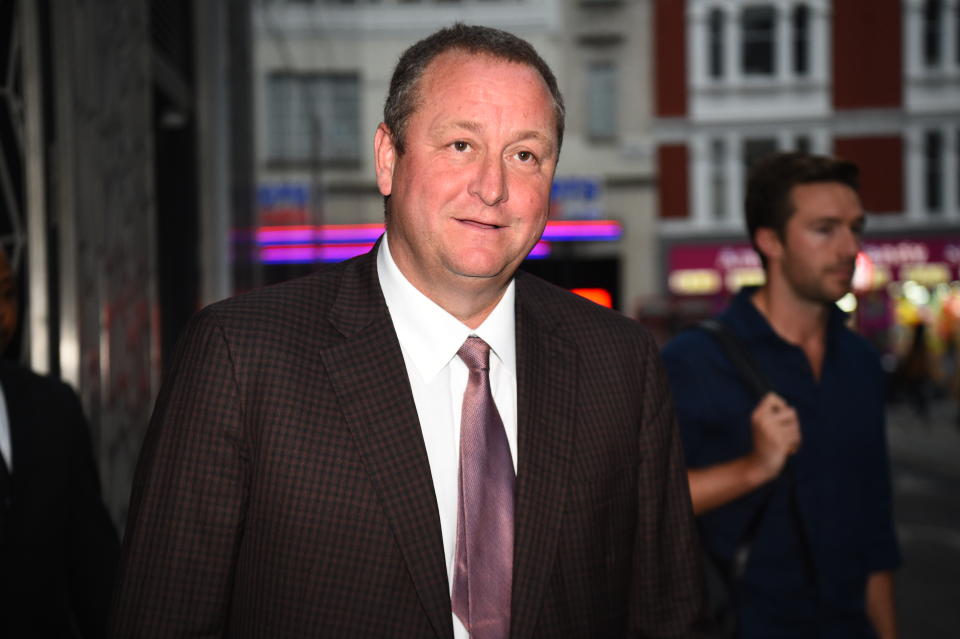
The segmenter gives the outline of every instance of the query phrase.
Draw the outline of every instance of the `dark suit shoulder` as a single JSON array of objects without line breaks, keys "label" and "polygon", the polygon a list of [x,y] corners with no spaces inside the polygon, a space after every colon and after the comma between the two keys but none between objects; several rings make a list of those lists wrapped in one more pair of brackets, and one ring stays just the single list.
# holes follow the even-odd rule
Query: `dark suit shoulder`
[{"label": "dark suit shoulder", "polygon": [[219,317],[224,321],[229,321],[233,318],[248,319],[252,316],[260,316],[274,318],[315,313],[320,310],[329,307],[336,298],[346,263],[338,263],[324,266],[313,273],[275,284],[260,287],[214,303],[203,310]]},{"label": "dark suit shoulder", "polygon": [[40,403],[55,406],[63,406],[62,401],[68,401],[72,405],[79,404],[75,393],[70,386],[61,380],[53,377],[39,374],[15,361],[0,358],[0,382],[7,394],[15,394],[25,399],[35,400]]},{"label": "dark suit shoulder", "polygon": [[526,305],[550,323],[555,323],[558,330],[565,333],[573,333],[582,337],[584,333],[590,331],[609,336],[614,335],[630,336],[643,341],[652,341],[652,337],[647,330],[634,320],[616,311],[604,307],[531,274],[520,271],[516,278],[517,283],[518,303]]}]

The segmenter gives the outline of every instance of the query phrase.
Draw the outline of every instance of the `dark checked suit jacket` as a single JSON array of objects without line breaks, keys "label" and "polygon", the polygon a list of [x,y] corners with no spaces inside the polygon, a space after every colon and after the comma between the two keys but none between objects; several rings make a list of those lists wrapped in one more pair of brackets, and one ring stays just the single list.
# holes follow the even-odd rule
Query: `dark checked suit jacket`
[{"label": "dark checked suit jacket", "polygon": [[11,361],[0,360],[0,376],[10,425],[14,472],[8,473],[5,465],[0,466],[0,636],[13,639],[28,638],[60,639],[69,637],[100,638],[105,636],[108,609],[119,552],[119,539],[100,496],[100,488],[87,426],[78,398],[68,386],[54,379],[41,377]]},{"label": "dark checked suit jacket", "polygon": [[[422,435],[399,343],[381,293],[373,252],[302,278],[210,306],[194,318],[181,341],[173,368],[160,393],[137,471],[114,611],[113,632],[116,637],[238,637],[451,638],[451,608],[438,511]],[[518,398],[518,460],[512,638],[687,637],[700,600],[691,510],[671,404],[654,343],[635,323],[528,275],[518,273],[516,303]]]}]

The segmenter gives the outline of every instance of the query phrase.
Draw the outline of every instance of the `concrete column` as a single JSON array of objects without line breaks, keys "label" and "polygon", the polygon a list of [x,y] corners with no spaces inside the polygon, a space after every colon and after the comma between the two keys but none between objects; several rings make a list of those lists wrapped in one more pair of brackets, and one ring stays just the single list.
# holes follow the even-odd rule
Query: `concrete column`
[{"label": "concrete column", "polygon": [[810,5],[809,24],[810,39],[808,52],[811,77],[817,84],[828,84],[831,78],[830,65],[832,47],[831,46],[831,30],[832,16],[829,6],[821,2],[817,2]]},{"label": "concrete column", "polygon": [[907,56],[906,65],[909,78],[915,78],[922,75],[924,70],[922,60],[923,24],[922,18],[923,0],[907,0],[903,6],[904,28],[904,44]]},{"label": "concrete column", "polygon": [[743,207],[745,192],[745,168],[743,158],[743,141],[741,135],[735,132],[728,132],[727,136],[728,162],[728,194],[732,212],[731,219],[743,220]]},{"label": "concrete column", "polygon": [[792,150],[796,148],[796,135],[793,131],[786,129],[780,129],[777,133],[777,142],[778,150],[783,151]]},{"label": "concrete column", "polygon": [[817,128],[813,130],[811,137],[811,149],[813,153],[824,155],[832,155],[832,139],[830,131],[825,128]]},{"label": "concrete column", "polygon": [[923,220],[926,216],[923,193],[924,183],[923,131],[918,125],[912,125],[906,130],[905,141],[907,150],[906,157],[906,170],[907,206],[906,217],[911,220]]},{"label": "concrete column", "polygon": [[724,42],[725,46],[724,54],[725,58],[724,64],[728,85],[732,86],[739,83],[742,75],[741,52],[740,9],[733,7],[726,11],[724,24],[725,28]]},{"label": "concrete column", "polygon": [[943,37],[942,41],[944,54],[943,61],[943,67],[946,72],[956,72],[960,71],[960,65],[957,61],[957,48],[960,35],[957,31],[958,27],[958,22],[957,15],[960,10],[960,1],[956,0],[951,0],[945,3],[943,19],[945,23],[944,28],[941,33]]},{"label": "concrete column", "polygon": [[691,77],[691,85],[696,89],[702,88],[708,82],[707,57],[708,42],[707,33],[707,16],[710,8],[700,3],[688,5],[687,18],[687,53]]},{"label": "concrete column", "polygon": [[692,136],[689,149],[690,177],[689,187],[691,191],[690,201],[693,208],[693,222],[695,226],[702,227],[710,224],[711,217],[710,213],[711,191],[710,183],[709,140],[705,133],[697,133]]},{"label": "concrete column", "polygon": [[785,84],[790,82],[793,76],[793,60],[791,12],[792,4],[788,2],[779,2],[774,6],[775,12],[775,76],[780,83]]},{"label": "concrete column", "polygon": [[944,205],[943,212],[945,219],[960,220],[960,205],[958,205],[958,192],[959,188],[957,183],[958,167],[959,160],[958,155],[958,144],[960,144],[960,129],[946,122],[941,128],[941,133],[943,140],[944,148],[942,156],[943,180],[943,199]]},{"label": "concrete column", "polygon": [[725,179],[727,186],[726,193],[729,224],[736,226],[742,226],[741,222],[743,218],[743,193],[742,182],[743,178],[740,136],[738,132],[728,131],[725,136],[724,145],[726,156],[724,165],[725,169]]}]

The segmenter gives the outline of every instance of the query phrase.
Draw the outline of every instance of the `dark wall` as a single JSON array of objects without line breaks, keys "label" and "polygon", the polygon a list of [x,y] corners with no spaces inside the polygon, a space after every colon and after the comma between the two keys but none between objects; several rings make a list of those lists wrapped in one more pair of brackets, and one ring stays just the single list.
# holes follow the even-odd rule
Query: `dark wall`
[{"label": "dark wall", "polygon": [[838,110],[866,108],[899,107],[902,101],[902,52],[901,3],[897,0],[844,0],[832,3],[833,20],[832,47],[833,106]]}]

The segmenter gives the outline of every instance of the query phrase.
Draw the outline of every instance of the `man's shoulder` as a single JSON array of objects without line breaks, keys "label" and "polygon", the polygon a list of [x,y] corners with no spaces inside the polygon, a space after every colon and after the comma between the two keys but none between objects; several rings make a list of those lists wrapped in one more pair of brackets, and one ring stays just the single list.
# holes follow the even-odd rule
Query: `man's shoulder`
[{"label": "man's shoulder", "polygon": [[684,359],[690,357],[698,357],[708,351],[719,351],[720,347],[718,341],[706,330],[700,327],[699,323],[693,323],[682,328],[666,342],[662,350],[662,355],[666,358]]},{"label": "man's shoulder", "polygon": [[49,399],[52,393],[57,396],[74,394],[72,388],[63,381],[54,377],[39,374],[21,363],[8,359],[0,359],[0,381],[7,392],[24,392]]},{"label": "man's shoulder", "polygon": [[273,312],[295,312],[305,307],[328,304],[335,298],[341,280],[344,267],[343,263],[321,266],[312,273],[281,282],[263,286],[249,290],[211,304],[208,308],[216,314],[225,315],[250,313],[260,309],[269,309]]},{"label": "man's shoulder", "polygon": [[556,322],[560,327],[580,332],[588,327],[598,330],[631,333],[647,336],[647,331],[636,321],[614,310],[605,307],[526,272],[518,272],[516,279],[518,303],[523,305],[549,321]]}]

